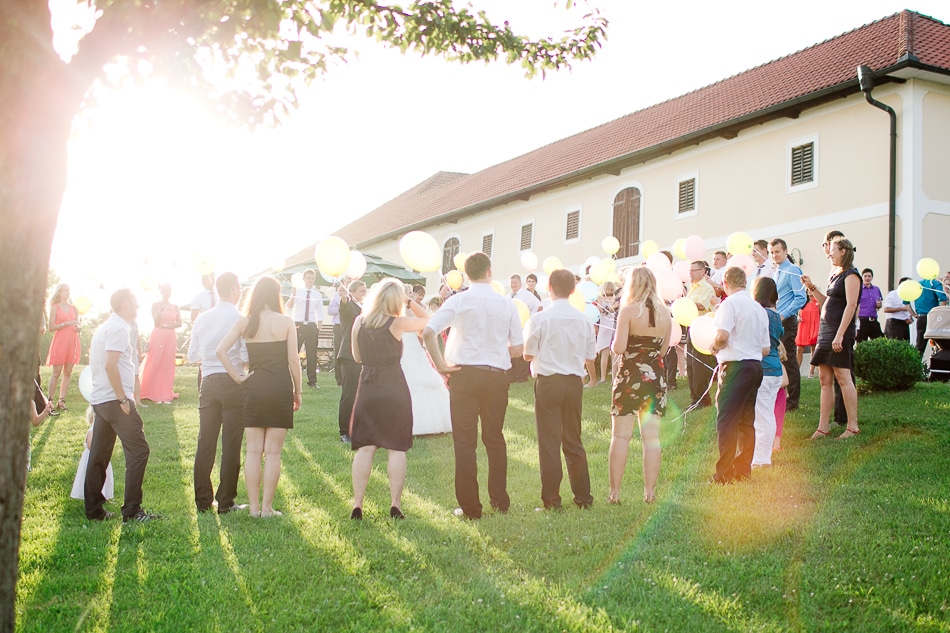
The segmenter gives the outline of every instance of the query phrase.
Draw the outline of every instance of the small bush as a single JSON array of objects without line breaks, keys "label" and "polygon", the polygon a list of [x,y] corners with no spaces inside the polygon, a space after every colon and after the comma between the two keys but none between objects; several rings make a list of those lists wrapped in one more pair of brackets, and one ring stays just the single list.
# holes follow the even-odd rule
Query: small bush
[{"label": "small bush", "polygon": [[856,346],[854,356],[854,368],[856,376],[865,382],[871,390],[882,391],[893,391],[910,389],[918,381],[925,379],[924,369],[918,351],[906,341],[888,339],[884,337],[860,343]]}]

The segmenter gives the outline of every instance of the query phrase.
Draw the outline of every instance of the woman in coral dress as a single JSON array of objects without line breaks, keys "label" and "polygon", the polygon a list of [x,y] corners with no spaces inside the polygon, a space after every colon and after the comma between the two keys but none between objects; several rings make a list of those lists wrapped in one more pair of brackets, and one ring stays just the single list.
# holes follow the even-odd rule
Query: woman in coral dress
[{"label": "woman in coral dress", "polygon": [[48,354],[47,365],[53,366],[49,386],[49,401],[53,401],[58,384],[59,388],[59,397],[54,408],[60,411],[66,410],[66,398],[73,368],[80,360],[79,314],[77,309],[70,301],[70,289],[66,284],[60,284],[56,288],[50,300],[49,329],[55,333]]},{"label": "woman in coral dress", "polygon": [[[819,328],[820,314],[820,307],[818,303],[813,297],[808,302],[801,310],[799,316],[799,326],[795,341],[797,348],[797,357],[799,366],[802,366],[802,360],[804,349],[808,347],[809,353],[813,353],[817,341]],[[811,366],[809,373],[809,378],[814,377],[814,366]]]},{"label": "woman in coral dress", "polygon": [[182,324],[179,307],[170,302],[171,286],[164,283],[160,288],[162,296],[162,300],[152,305],[152,314],[155,326],[150,336],[147,354],[141,370],[141,382],[140,397],[159,403],[168,404],[180,394],[173,392],[177,350],[177,330]]}]

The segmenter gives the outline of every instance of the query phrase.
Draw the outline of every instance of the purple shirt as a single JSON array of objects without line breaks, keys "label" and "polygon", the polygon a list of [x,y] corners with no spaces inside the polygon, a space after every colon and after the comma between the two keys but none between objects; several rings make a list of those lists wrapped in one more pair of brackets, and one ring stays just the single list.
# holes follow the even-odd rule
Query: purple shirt
[{"label": "purple shirt", "polygon": [[863,285],[859,305],[858,316],[864,318],[870,317],[875,318],[878,316],[877,302],[881,301],[882,297],[880,289],[873,285],[869,288]]}]

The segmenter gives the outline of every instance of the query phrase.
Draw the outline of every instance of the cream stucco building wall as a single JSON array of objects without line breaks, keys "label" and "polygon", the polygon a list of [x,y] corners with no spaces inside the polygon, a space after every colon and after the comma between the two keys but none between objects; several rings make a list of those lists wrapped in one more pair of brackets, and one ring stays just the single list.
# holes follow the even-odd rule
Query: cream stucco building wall
[{"label": "cream stucco building wall", "polygon": [[[612,233],[613,198],[626,187],[636,187],[641,191],[640,240],[653,240],[668,249],[676,239],[695,234],[705,238],[708,260],[733,231],[745,231],[755,238],[782,237],[803,256],[805,272],[822,281],[829,269],[820,245],[826,230],[841,229],[857,246],[856,266],[873,268],[882,290],[887,284],[888,184],[888,116],[865,102],[861,94],[803,111],[797,119],[783,118],[744,129],[735,139],[715,139],[642,164],[630,166],[616,175],[602,175],[464,218],[455,223],[433,223],[426,228],[441,245],[451,238],[459,239],[461,252],[481,251],[484,235],[491,235],[494,277],[506,283],[510,273],[526,273],[520,262],[521,226],[533,224],[532,251],[541,259],[554,254],[576,272],[591,255],[602,255],[601,240]],[[903,84],[890,83],[875,89],[874,96],[894,108],[898,117],[898,209],[896,277],[915,276],[914,264],[922,255],[936,258],[947,271],[950,266],[950,87],[913,77]],[[815,183],[794,189],[787,184],[791,147],[807,141],[815,142]],[[696,212],[680,216],[677,212],[678,181],[683,177],[696,177]],[[400,262],[396,239],[362,245],[364,250]],[[580,210],[580,237],[565,241],[567,212]],[[428,290],[435,293],[440,283],[439,273],[428,274]],[[643,258],[631,257],[621,263],[636,264]]]}]

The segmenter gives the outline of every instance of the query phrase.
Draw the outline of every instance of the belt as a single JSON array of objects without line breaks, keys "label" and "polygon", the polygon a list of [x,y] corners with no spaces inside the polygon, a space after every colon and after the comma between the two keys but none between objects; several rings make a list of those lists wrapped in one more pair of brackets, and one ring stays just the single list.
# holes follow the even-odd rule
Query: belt
[{"label": "belt", "polygon": [[318,324],[315,322],[295,322],[295,325],[299,326],[316,325]]},{"label": "belt", "polygon": [[864,316],[860,316],[859,319],[864,320],[876,321],[878,320],[877,317],[872,317],[874,316],[868,317]]},{"label": "belt", "polygon": [[491,372],[502,373],[506,373],[507,370],[505,370],[495,367],[487,365],[463,365],[460,367],[482,370]]}]

